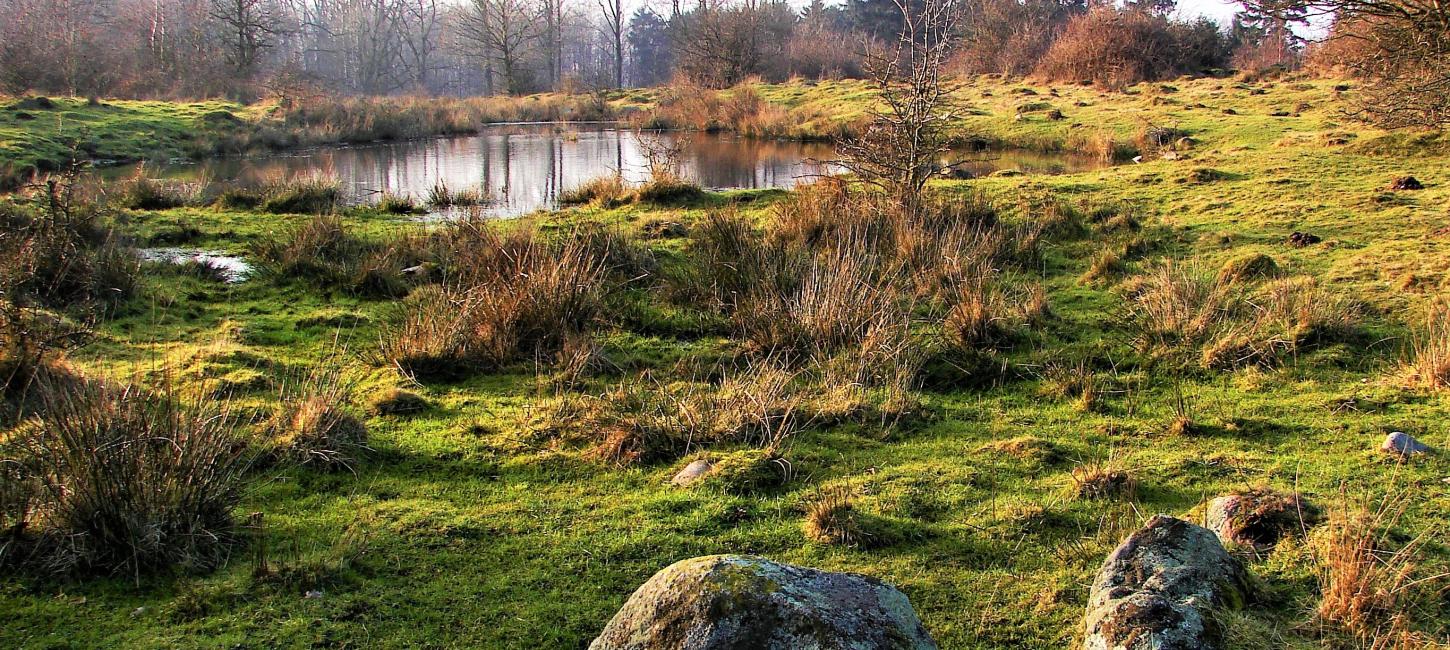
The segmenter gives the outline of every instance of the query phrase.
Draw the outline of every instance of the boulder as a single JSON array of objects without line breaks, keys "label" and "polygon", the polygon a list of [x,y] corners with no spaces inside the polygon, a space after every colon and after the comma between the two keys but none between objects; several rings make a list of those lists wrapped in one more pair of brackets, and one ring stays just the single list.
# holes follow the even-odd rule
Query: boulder
[{"label": "boulder", "polygon": [[671,484],[675,486],[684,487],[692,485],[702,480],[709,474],[713,467],[709,460],[701,458],[693,461],[688,464],[672,478]]},{"label": "boulder", "polygon": [[1260,551],[1272,549],[1283,537],[1318,523],[1321,518],[1319,509],[1296,494],[1286,494],[1264,489],[1221,496],[1209,501],[1206,517],[1207,528],[1213,531],[1224,544],[1232,544]]},{"label": "boulder", "polygon": [[719,650],[740,648],[789,650],[876,649],[936,649],[936,645],[902,592],[878,580],[855,574],[829,572],[783,564],[753,556],[719,555],[682,560],[657,573],[636,591],[592,643],[589,650]]},{"label": "boulder", "polygon": [[1241,606],[1248,592],[1247,576],[1241,563],[1226,552],[1215,535],[1207,529],[1170,516],[1157,515],[1141,529],[1133,533],[1110,554],[1092,584],[1085,621],[1084,650],[1211,650],[1223,647],[1222,631],[1212,622],[1211,608]]},{"label": "boulder", "polygon": [[1382,451],[1402,457],[1406,457],[1429,452],[1430,447],[1422,443],[1409,434],[1397,431],[1388,434],[1381,446]]}]

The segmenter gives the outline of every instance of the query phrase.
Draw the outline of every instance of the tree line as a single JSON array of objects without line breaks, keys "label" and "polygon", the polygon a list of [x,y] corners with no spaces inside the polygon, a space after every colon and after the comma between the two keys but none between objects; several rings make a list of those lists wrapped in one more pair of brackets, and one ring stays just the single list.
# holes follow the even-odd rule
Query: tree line
[{"label": "tree line", "polygon": [[[619,0],[0,0],[0,83],[8,93],[38,92],[135,97],[228,97],[248,99],[305,88],[348,94],[476,95],[654,85],[679,77],[707,86],[727,86],[751,77],[779,80],[794,76],[816,78],[860,76],[867,42],[889,40],[898,32],[902,15],[893,0],[849,0],[831,7],[818,0],[798,11],[780,0],[672,0],[668,6],[641,6],[631,11]],[[964,72],[1028,73],[1073,19],[1093,10],[1087,0],[962,0],[963,30],[953,64]],[[1172,0],[1145,0],[1130,8],[1167,19]],[[1215,52],[1224,56],[1235,47],[1230,35],[1205,22],[1203,31],[1223,40]],[[1243,32],[1237,37],[1264,38]]]},{"label": "tree line", "polygon": [[[316,92],[358,95],[488,95],[648,86],[678,80],[709,87],[726,87],[748,79],[860,77],[870,45],[892,42],[906,17],[920,11],[926,0],[845,0],[832,6],[816,0],[799,10],[781,0],[660,0],[629,10],[621,0],[0,0],[0,92],[167,98],[227,97],[244,100]],[[1382,82],[1377,97],[1395,99],[1396,123],[1447,120],[1448,10],[1436,0],[1249,0],[1230,25],[1174,18],[1177,0],[953,0],[959,16],[947,65],[953,73],[1034,75],[1053,81],[1116,85],[1230,68],[1261,69],[1299,65],[1307,47],[1290,26],[1314,17],[1328,18],[1338,42],[1318,48],[1341,70]],[[1402,111],[1405,97],[1426,98]]]}]

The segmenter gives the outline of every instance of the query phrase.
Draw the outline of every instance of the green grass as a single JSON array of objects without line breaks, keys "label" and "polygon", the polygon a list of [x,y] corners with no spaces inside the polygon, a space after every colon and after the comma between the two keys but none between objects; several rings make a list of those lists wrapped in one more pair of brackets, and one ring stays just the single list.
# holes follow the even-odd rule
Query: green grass
[{"label": "green grass", "polygon": [[[1450,202],[1450,158],[1434,138],[1388,137],[1337,115],[1332,80],[1249,84],[1210,79],[1140,87],[1131,95],[1105,95],[1084,87],[1013,96],[1011,86],[983,78],[964,91],[967,101],[987,114],[971,117],[966,128],[997,140],[1049,148],[1081,129],[1103,129],[1130,141],[1144,122],[1181,128],[1199,143],[1180,161],[1155,160],[1072,175],[942,182],[942,192],[987,191],[1020,220],[1026,197],[1050,194],[1070,204],[1122,206],[1143,221],[1147,254],[1127,257],[1129,276],[1162,256],[1186,259],[1210,271],[1249,253],[1268,253],[1286,273],[1314,275],[1333,292],[1368,303],[1364,342],[1334,344],[1299,355],[1279,368],[1169,373],[1133,347],[1114,280],[1084,285],[1079,278],[1113,234],[1058,238],[1028,276],[1047,287],[1053,317],[1004,352],[1009,372],[995,386],[921,394],[931,419],[892,431],[855,422],[807,431],[787,447],[796,480],[753,496],[669,487],[669,478],[686,460],[621,469],[593,461],[577,446],[537,438],[525,424],[543,397],[531,363],[462,381],[409,387],[373,356],[394,301],[360,299],[301,281],[264,278],[229,287],[177,274],[151,274],[144,294],[70,359],[87,372],[124,377],[170,360],[188,380],[227,381],[245,407],[265,412],[276,398],[265,380],[342,352],[358,385],[359,405],[394,387],[411,388],[433,404],[420,415],[367,418],[374,453],[350,474],[300,469],[260,470],[240,512],[262,511],[285,578],[252,579],[246,550],[209,576],[118,576],[74,582],[0,577],[1,644],[11,647],[186,647],[364,645],[383,647],[578,647],[588,643],[637,585],[674,560],[712,553],[755,553],[781,561],[872,575],[901,587],[943,648],[1066,647],[1078,641],[1088,585],[1104,557],[1132,527],[1155,512],[1191,516],[1213,495],[1263,485],[1299,490],[1331,511],[1342,509],[1341,485],[1354,495],[1410,492],[1402,533],[1441,527],[1450,515],[1444,454],[1397,466],[1374,450],[1387,431],[1404,430],[1446,450],[1447,397],[1403,388],[1395,373],[1410,329],[1426,303],[1450,287],[1450,236],[1440,234]],[[1287,544],[1249,566],[1267,589],[1231,633],[1233,648],[1320,647],[1307,620],[1315,600],[1314,564],[1303,546]],[[646,291],[629,297],[652,308],[600,336],[614,364],[668,378],[679,360],[719,358],[739,349],[707,322],[698,328]],[[129,213],[123,228],[143,241],[182,222],[198,230],[196,245],[239,253],[306,217],[200,209]],[[539,218],[548,231],[590,220],[632,229],[658,217],[690,224],[727,203],[763,224],[784,192],[731,192],[668,211],[648,205],[577,209]],[[848,549],[809,542],[802,531],[802,509],[825,485],[856,487],[855,507],[892,531],[887,544]],[[1136,504],[1073,498],[1072,466],[1111,457],[1140,479]],[[858,116],[866,91],[856,82],[761,87],[770,102]],[[1046,388],[1045,367],[1085,365],[1105,389],[1091,410]],[[391,215],[355,210],[344,217],[362,237],[385,238],[401,227]],[[1028,435],[1042,439],[1058,453],[1019,458],[987,445]],[[1067,114],[1062,122],[1012,114],[1023,101],[1050,102]],[[1191,437],[1167,433],[1180,393],[1198,429]],[[665,264],[685,263],[683,239],[650,241]],[[1388,193],[1381,187],[1406,172],[1426,182],[1423,192]],[[1450,553],[1440,539],[1429,545],[1428,572],[1445,572]],[[1312,231],[1326,242],[1301,249],[1284,244],[1292,230]],[[1444,640],[1444,599],[1428,618]],[[1271,117],[1302,102],[1312,104],[1297,117]],[[596,395],[612,381],[606,375],[585,384]],[[1370,154],[1393,144],[1397,155]]]}]

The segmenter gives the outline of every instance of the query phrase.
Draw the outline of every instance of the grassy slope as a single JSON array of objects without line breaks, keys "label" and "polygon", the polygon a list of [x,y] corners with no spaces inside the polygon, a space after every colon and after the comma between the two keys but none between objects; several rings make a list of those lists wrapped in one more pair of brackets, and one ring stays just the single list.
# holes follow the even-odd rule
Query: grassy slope
[{"label": "grassy slope", "polygon": [[[107,100],[92,104],[81,98],[54,98],[50,107],[38,105],[33,98],[0,97],[0,183],[19,181],[33,169],[54,170],[76,158],[114,162],[197,158],[217,152],[262,151],[328,143],[411,137],[472,130],[486,122],[546,119],[592,103],[592,96],[542,94],[524,97],[423,100],[412,98],[381,99],[375,102],[322,100],[303,111],[286,112],[267,102],[246,106],[224,101],[189,102]],[[653,91],[618,92],[604,96],[603,112],[623,113],[650,105],[655,99]],[[392,122],[401,115],[418,115],[412,123],[394,130]]]},{"label": "grassy slope", "polygon": [[218,129],[202,116],[221,111],[248,117],[249,110],[234,104],[220,101],[185,103],[115,100],[92,105],[80,98],[56,98],[51,108],[38,107],[21,99],[0,97],[0,170],[9,167],[19,170],[30,168],[52,169],[71,158],[76,149],[97,159],[124,161],[171,158],[188,155],[198,137]]},{"label": "grassy slope", "polygon": [[[951,192],[983,188],[1010,204],[1024,189],[1132,205],[1147,221],[1170,225],[1155,250],[1214,265],[1247,251],[1262,251],[1378,308],[1368,321],[1375,344],[1319,350],[1278,371],[1205,374],[1184,382],[1193,415],[1209,432],[1189,439],[1164,434],[1174,396],[1170,381],[1129,369],[1115,376],[1105,368],[1133,356],[1115,318],[1120,302],[1109,289],[1076,280],[1099,245],[1090,240],[1061,242],[1050,250],[1042,273],[1057,317],[1011,355],[1026,377],[1049,361],[1089,361],[1127,391],[1110,395],[1101,410],[1082,414],[1066,400],[1039,395],[1040,382],[1027,378],[987,390],[925,394],[937,419],[890,435],[856,425],[807,433],[789,451],[800,478],[777,493],[752,498],[669,488],[673,465],[614,470],[588,461],[577,450],[534,447],[519,425],[535,392],[531,370],[421,388],[439,407],[414,419],[370,419],[377,455],[354,475],[293,471],[266,473],[250,492],[244,510],[264,510],[282,559],[321,579],[324,598],[303,599],[303,579],[282,585],[252,581],[245,557],[209,576],[37,584],[0,580],[1,644],[20,647],[177,646],[581,647],[641,581],[671,561],[705,553],[746,552],[824,568],[865,572],[901,586],[944,648],[1061,647],[1073,644],[1092,572],[1126,530],[1151,512],[1190,513],[1206,496],[1262,484],[1299,488],[1333,509],[1342,480],[1354,491],[1404,490],[1414,495],[1403,529],[1442,525],[1450,512],[1443,455],[1398,469],[1372,450],[1387,429],[1408,429],[1439,448],[1450,448],[1443,425],[1450,408],[1443,397],[1402,390],[1391,377],[1409,318],[1446,284],[1446,238],[1437,235],[1450,195],[1450,159],[1443,155],[1371,156],[1355,152],[1382,134],[1352,125],[1332,112],[1330,82],[1237,87],[1232,81],[1186,81],[1155,104],[1154,93],[1104,97],[1089,89],[1064,89],[1062,99],[1022,98],[985,79],[967,91],[967,99],[990,114],[973,117],[971,128],[1024,143],[1064,138],[1075,121],[1130,136],[1144,120],[1186,128],[1201,143],[1189,158],[1051,178],[996,178],[942,185]],[[365,357],[392,305],[325,294],[306,285],[259,280],[231,288],[159,275],[137,311],[107,325],[102,341],[75,356],[81,366],[118,373],[151,367],[165,353],[187,368],[247,387],[261,357],[283,366],[303,366],[332,351],[337,336],[355,357],[363,396],[399,381]],[[1312,568],[1304,549],[1288,544],[1251,566],[1268,587],[1265,605],[1233,626],[1236,647],[1314,646],[1290,630],[1313,604]],[[819,546],[803,539],[797,507],[824,484],[858,485],[860,510],[887,518],[901,539],[871,550]],[[135,215],[131,227],[145,235],[181,218],[209,232],[206,245],[243,251],[249,238],[284,229],[291,218],[202,211]],[[1120,457],[1145,482],[1135,505],[1075,500],[1067,473],[1074,461]],[[605,341],[623,365],[666,369],[680,356],[719,353],[724,340],[656,338],[618,330]],[[987,442],[1035,434],[1063,449],[1065,460],[1039,465],[980,448]],[[834,111],[833,86],[762,88],[763,97]],[[594,219],[631,224],[659,215],[641,207],[608,212],[574,211],[548,220]],[[1013,118],[1018,102],[1052,101],[1068,119]],[[1430,187],[1418,193],[1382,193],[1391,176],[1409,171]],[[366,550],[347,567],[335,561],[358,545],[337,543],[349,530],[366,534]],[[1327,243],[1299,250],[1281,243],[1295,229],[1321,234]],[[1296,117],[1268,116],[1303,101],[1314,105]],[[1349,145],[1323,146],[1326,131],[1351,135]],[[1212,182],[1188,181],[1199,167],[1223,172]],[[771,195],[743,207],[766,220]],[[1447,551],[1439,541],[1431,549],[1435,566],[1447,565]],[[392,227],[371,217],[361,227],[380,235]],[[264,408],[268,391],[256,390],[246,399]],[[1360,411],[1333,408],[1357,397]],[[698,210],[670,211],[688,222]]]}]

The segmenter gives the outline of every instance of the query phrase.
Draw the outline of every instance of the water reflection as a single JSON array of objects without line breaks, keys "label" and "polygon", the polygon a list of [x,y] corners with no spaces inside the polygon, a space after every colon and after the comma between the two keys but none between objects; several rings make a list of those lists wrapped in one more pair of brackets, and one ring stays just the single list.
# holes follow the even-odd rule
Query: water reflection
[{"label": "water reflection", "polygon": [[[351,203],[373,202],[384,191],[425,201],[431,188],[440,181],[453,190],[478,187],[486,188],[494,199],[489,211],[502,217],[557,207],[560,193],[601,176],[619,173],[629,183],[641,183],[649,176],[641,137],[684,140],[682,175],[705,187],[714,189],[786,188],[820,175],[839,171],[827,162],[835,153],[827,144],[743,139],[721,134],[691,133],[640,134],[603,125],[511,125],[490,127],[478,136],[432,139],[359,146],[321,148],[279,156],[213,159],[195,165],[148,167],[147,174],[180,178],[207,178],[214,181],[251,181],[318,172],[336,176],[344,185],[345,200]],[[977,176],[1010,166],[1028,172],[1055,173],[1091,167],[1091,162],[1069,157],[1016,154],[1012,156],[986,155],[967,167]],[[126,170],[112,170],[109,175],[125,175]]]}]

